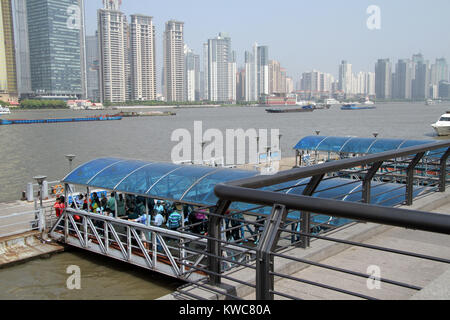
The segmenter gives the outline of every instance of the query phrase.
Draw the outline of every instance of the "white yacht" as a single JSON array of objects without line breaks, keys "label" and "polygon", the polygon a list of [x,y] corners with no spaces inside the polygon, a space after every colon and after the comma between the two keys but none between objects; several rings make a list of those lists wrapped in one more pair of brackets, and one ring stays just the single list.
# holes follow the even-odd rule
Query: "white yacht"
[{"label": "white yacht", "polygon": [[5,107],[2,107],[0,104],[0,114],[9,114],[11,113],[9,108]]},{"label": "white yacht", "polygon": [[447,113],[441,116],[441,118],[434,124],[432,124],[432,126],[435,130],[439,136],[445,136],[450,135],[450,111],[447,111]]}]

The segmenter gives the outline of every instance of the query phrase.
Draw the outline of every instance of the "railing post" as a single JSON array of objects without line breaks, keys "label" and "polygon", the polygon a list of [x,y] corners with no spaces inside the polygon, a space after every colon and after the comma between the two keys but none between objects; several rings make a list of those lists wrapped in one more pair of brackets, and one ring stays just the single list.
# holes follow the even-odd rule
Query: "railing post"
[{"label": "railing post", "polygon": [[[302,234],[300,237],[300,247],[304,249],[308,248],[310,245],[310,237],[306,235],[311,232],[311,212],[301,211],[300,214],[300,230]],[[313,176],[308,184],[305,188],[303,192],[303,196],[312,196],[317,189],[325,174],[321,174],[319,175]]]},{"label": "railing post", "polygon": [[231,203],[227,201],[220,200],[217,205],[215,215],[209,217],[208,222],[208,230],[207,251],[209,253],[208,258],[208,270],[214,273],[209,275],[209,284],[216,286],[220,285],[221,281],[221,277],[219,276],[221,268],[220,263],[221,250],[220,249],[220,242],[215,239],[221,239],[220,233],[221,231],[220,227],[220,223],[222,218],[216,215],[224,216],[229,207]]},{"label": "railing post", "polygon": [[273,300],[274,296],[273,292],[274,288],[274,275],[270,273],[274,272],[274,261],[272,253],[275,249],[281,233],[280,228],[281,223],[286,220],[287,210],[285,206],[276,204],[273,207],[271,215],[265,225],[265,227],[256,251],[256,300]]},{"label": "railing post", "polygon": [[373,164],[371,168],[368,171],[364,178],[362,186],[362,199],[364,203],[370,204],[371,198],[371,182],[383,163],[383,161],[381,161]]},{"label": "railing post", "polygon": [[416,155],[412,160],[407,169],[406,186],[406,193],[405,197],[406,203],[407,206],[411,206],[413,203],[413,191],[414,171],[417,164],[418,164],[425,154],[425,152],[421,152]]},{"label": "railing post", "polygon": [[440,168],[439,187],[439,192],[445,192],[446,190],[447,169],[447,161],[450,155],[450,148],[448,148],[446,152],[440,160]]}]

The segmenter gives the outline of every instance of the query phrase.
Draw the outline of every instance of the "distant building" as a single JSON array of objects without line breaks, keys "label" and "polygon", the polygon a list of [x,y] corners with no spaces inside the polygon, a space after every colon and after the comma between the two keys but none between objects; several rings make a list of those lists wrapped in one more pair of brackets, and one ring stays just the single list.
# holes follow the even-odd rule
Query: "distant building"
[{"label": "distant building", "polygon": [[231,39],[227,34],[221,33],[215,38],[208,40],[208,100],[213,101],[227,102],[236,101],[236,59],[235,54],[232,50],[231,45]]},{"label": "distant building", "polygon": [[84,0],[27,0],[27,14],[30,60],[31,84],[33,93],[38,96],[54,96],[81,97],[85,96],[85,90],[84,31],[84,23],[83,19],[84,5]]},{"label": "distant building", "polygon": [[392,97],[395,99],[408,99],[408,100],[412,98],[413,64],[411,60],[407,59],[400,59],[397,63],[395,72],[393,76],[393,82]]},{"label": "distant building", "polygon": [[87,77],[87,96],[89,100],[94,101],[100,101],[100,84],[99,77],[100,65],[98,47],[98,33],[94,36],[86,36],[86,57],[87,71],[86,69]]},{"label": "distant building", "polygon": [[164,58],[164,94],[166,101],[173,102],[180,102],[184,100],[184,91],[185,81],[184,76],[185,72],[184,61],[184,23],[182,22],[172,20],[167,22],[166,22],[163,42]]},{"label": "distant building", "polygon": [[104,4],[104,8],[98,10],[98,28],[100,64],[100,90],[101,102],[125,102],[129,96],[129,76],[128,35],[128,24],[126,16],[120,11],[120,0],[103,0]]},{"label": "distant building", "polygon": [[16,52],[15,51],[16,61],[17,81],[18,93],[20,97],[26,97],[32,94],[30,62],[30,56],[28,32],[27,13],[27,7],[26,0],[14,0],[13,3],[14,36]]},{"label": "distant building", "polygon": [[387,59],[379,59],[376,64],[375,69],[375,91],[377,99],[391,99],[392,95],[392,67],[391,62]]},{"label": "distant building", "polygon": [[353,86],[353,81],[352,64],[349,64],[346,60],[342,61],[339,67],[339,77],[338,81],[339,85],[339,90],[343,92],[345,94],[352,94],[354,93]]},{"label": "distant building", "polygon": [[415,64],[414,70],[415,70],[414,74],[414,78],[412,82],[412,99],[417,100],[425,100],[429,98],[430,73],[429,62],[424,60],[422,54],[418,54],[413,56],[413,61]]},{"label": "distant building", "polygon": [[200,56],[195,54],[190,48],[185,45],[184,53],[185,57],[185,95],[184,100],[189,101],[200,101],[200,80],[201,75],[200,70]]},{"label": "distant building", "polygon": [[0,63],[0,100],[12,102],[17,102],[18,98],[17,78],[15,56],[15,47],[13,21],[11,2],[11,0],[1,0],[0,3]]},{"label": "distant building", "polygon": [[245,68],[241,68],[237,73],[236,78],[236,100],[239,101],[245,101]]},{"label": "distant building", "polygon": [[246,91],[245,95],[246,97],[246,101],[257,101],[261,95],[265,95],[269,94],[269,54],[267,46],[260,46],[256,43],[254,43],[252,52],[245,51],[245,56],[246,80]]},{"label": "distant building", "polygon": [[444,99],[450,99],[450,82],[443,80],[439,82],[439,98]]},{"label": "distant building", "polygon": [[130,36],[130,47],[131,51],[130,55],[131,69],[131,100],[144,100],[142,101],[156,100],[156,79],[155,46],[155,29],[152,21],[152,17],[141,15],[131,15]]}]

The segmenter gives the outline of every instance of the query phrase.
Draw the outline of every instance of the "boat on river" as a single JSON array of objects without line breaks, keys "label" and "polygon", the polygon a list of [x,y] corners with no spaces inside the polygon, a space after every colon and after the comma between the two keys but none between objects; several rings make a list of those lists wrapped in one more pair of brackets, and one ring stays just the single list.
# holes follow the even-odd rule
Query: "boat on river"
[{"label": "boat on river", "polygon": [[306,105],[308,106],[304,106],[301,108],[295,108],[277,109],[266,109],[266,112],[271,113],[289,113],[308,112],[312,112],[315,110],[315,106],[311,105]]},{"label": "boat on river", "polygon": [[441,116],[439,120],[436,123],[432,124],[432,126],[435,130],[439,137],[440,136],[446,136],[450,135],[450,111],[447,111],[447,113]]},{"label": "boat on river", "polygon": [[38,119],[34,120],[18,119],[0,119],[0,125],[26,124],[32,124],[55,123],[75,122],[94,121],[102,121],[121,120],[122,118],[121,116],[101,115],[99,116],[79,118],[72,118],[50,119]]},{"label": "boat on river", "polygon": [[0,115],[9,114],[11,114],[11,112],[9,108],[5,107],[4,107],[0,105]]},{"label": "boat on river", "polygon": [[343,106],[342,104],[341,110],[363,110],[372,109],[376,109],[376,107],[372,105],[368,105],[350,104],[344,104]]}]

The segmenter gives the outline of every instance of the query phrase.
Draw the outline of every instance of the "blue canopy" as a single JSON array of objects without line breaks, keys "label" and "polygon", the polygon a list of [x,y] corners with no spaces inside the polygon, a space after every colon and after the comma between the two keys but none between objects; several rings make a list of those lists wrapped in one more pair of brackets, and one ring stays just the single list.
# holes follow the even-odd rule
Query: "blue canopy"
[{"label": "blue canopy", "polygon": [[[436,142],[432,140],[416,140],[394,139],[361,138],[355,137],[314,136],[307,136],[298,142],[294,149],[298,150],[313,151],[318,151],[340,153],[371,154],[394,150]],[[429,152],[429,155],[433,154],[437,157],[442,154],[446,150],[437,150],[435,151]]]},{"label": "blue canopy", "polygon": [[[158,163],[135,160],[128,160],[116,158],[102,158],[85,163],[74,170],[63,179],[64,183],[132,194],[203,206],[214,206],[218,200],[214,193],[214,188],[216,184],[252,177],[258,175],[258,171],[248,171],[235,169],[185,165],[179,165],[168,163]],[[350,184],[351,180],[345,179],[332,179],[321,182],[314,197],[330,198],[345,201],[361,201],[362,181],[356,180]],[[394,206],[404,201],[404,190],[399,189],[399,184],[373,182],[371,191],[372,195],[371,203],[386,206]],[[301,195],[310,179],[306,178],[269,187],[262,189],[292,194]],[[231,209],[244,210],[255,206],[242,203],[233,203]],[[266,215],[270,213],[271,208],[264,208],[256,212]],[[415,187],[414,196],[420,195],[422,189]],[[289,218],[298,218],[299,213],[291,212]],[[325,220],[330,217],[320,216]]]}]

